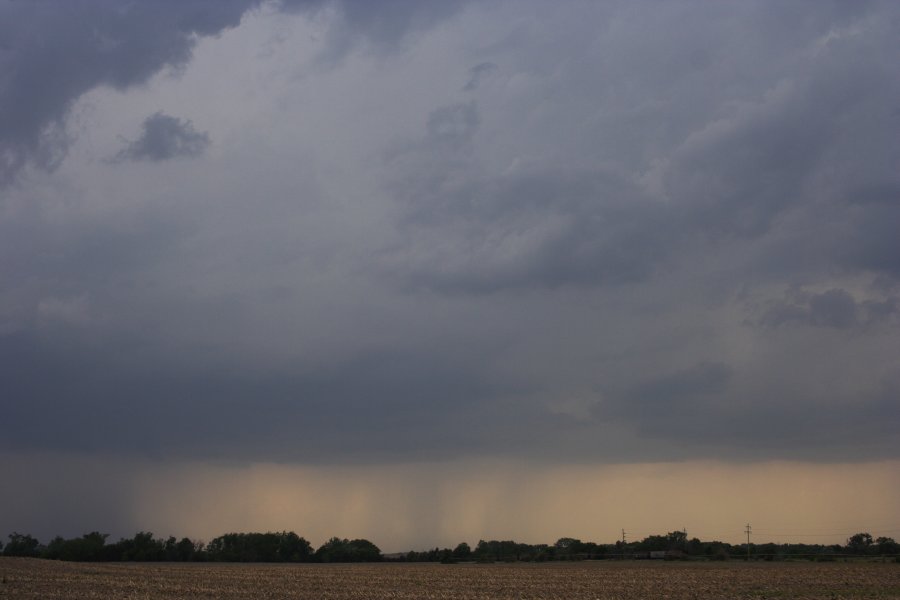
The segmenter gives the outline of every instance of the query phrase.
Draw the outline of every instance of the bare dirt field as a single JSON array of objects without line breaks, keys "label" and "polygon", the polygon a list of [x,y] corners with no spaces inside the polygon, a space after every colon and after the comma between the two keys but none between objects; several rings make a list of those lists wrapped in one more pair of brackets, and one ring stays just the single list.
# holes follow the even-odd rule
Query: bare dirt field
[{"label": "bare dirt field", "polygon": [[900,564],[892,563],[695,563],[595,562],[539,564],[458,565],[414,564],[324,565],[112,563],[70,563],[32,559],[0,558],[0,598],[21,599],[161,599],[166,598],[267,599],[271,598],[368,599],[458,598],[463,599],[669,599],[820,598],[835,599],[900,598]]}]

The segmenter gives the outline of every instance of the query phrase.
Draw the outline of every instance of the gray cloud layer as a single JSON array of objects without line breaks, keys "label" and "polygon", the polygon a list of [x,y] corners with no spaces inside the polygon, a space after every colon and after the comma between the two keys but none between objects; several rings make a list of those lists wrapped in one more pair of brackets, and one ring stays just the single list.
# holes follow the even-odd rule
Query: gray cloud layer
[{"label": "gray cloud layer", "polygon": [[[123,90],[142,83],[163,68],[184,68],[199,37],[214,35],[239,24],[243,14],[263,3],[259,0],[189,0],[123,3],[112,0],[87,0],[76,4],[51,0],[28,3],[5,0],[0,5],[0,87],[0,185],[9,183],[20,169],[28,163],[51,169],[63,159],[70,139],[63,123],[73,102],[90,89],[104,85]],[[345,22],[330,33],[343,53],[361,36],[383,47],[401,38],[413,27],[431,24],[433,13],[414,2],[396,0],[375,6],[370,3],[346,0],[333,3],[345,17]],[[284,0],[275,4],[287,10],[315,12],[330,4],[324,0]],[[457,3],[448,1],[437,8],[438,15],[452,13]]]},{"label": "gray cloud layer", "polygon": [[[403,460],[486,455],[617,461],[718,457],[815,459],[897,457],[899,422],[900,194],[898,128],[898,9],[891,3],[572,4],[566,11],[546,2],[476,5],[421,3],[286,3],[300,13],[267,17],[277,7],[247,3],[97,4],[6,3],[3,34],[0,133],[0,174],[8,185],[27,164],[58,169],[4,188],[0,216],[0,381],[4,381],[0,450],[42,449],[323,462]],[[96,132],[144,119],[143,132],[112,163],[90,160],[90,145],[71,129],[71,109],[89,91],[91,103],[119,108],[93,118]],[[137,88],[167,66],[182,68],[184,78]]]},{"label": "gray cloud layer", "polygon": [[213,4],[203,1],[122,4],[114,1],[98,0],[76,3],[47,1],[27,3],[6,0],[0,4],[0,67],[4,74],[0,87],[0,183],[7,183],[24,164],[32,162],[44,167],[54,166],[64,156],[67,144],[64,119],[73,102],[82,94],[99,85],[107,85],[122,89],[141,83],[165,66],[180,67],[188,61],[197,36],[210,35],[238,24],[249,3],[244,0],[228,0]]}]

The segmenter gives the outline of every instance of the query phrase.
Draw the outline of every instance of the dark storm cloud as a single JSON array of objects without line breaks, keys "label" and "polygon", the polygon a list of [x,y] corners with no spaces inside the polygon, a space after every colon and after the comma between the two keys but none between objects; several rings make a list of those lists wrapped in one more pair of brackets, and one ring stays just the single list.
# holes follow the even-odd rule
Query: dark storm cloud
[{"label": "dark storm cloud", "polygon": [[[507,382],[494,383],[478,364],[477,357],[448,352],[439,357],[421,352],[381,352],[363,355],[315,373],[246,373],[237,368],[183,366],[158,358],[153,365],[140,364],[139,340],[123,340],[102,349],[68,331],[57,331],[52,347],[38,336],[20,333],[0,336],[0,369],[7,395],[32,400],[10,404],[0,430],[0,446],[5,449],[104,451],[155,456],[239,457],[260,459],[332,461],[357,460],[444,458],[509,446],[510,451],[523,449],[536,415],[511,414],[496,404],[496,397],[522,392]],[[66,338],[69,348],[59,345]]]},{"label": "dark storm cloud", "polygon": [[77,537],[91,531],[117,532],[112,538],[133,535],[134,519],[133,508],[137,495],[129,476],[134,466],[121,461],[109,460],[98,463],[65,455],[50,456],[9,454],[4,457],[2,475],[8,489],[27,489],[29,494],[5,494],[4,499],[4,541],[11,531],[27,532],[46,543],[56,536]]},{"label": "dark storm cloud", "polygon": [[[459,3],[349,2],[285,2],[287,9],[335,9],[322,42],[314,45],[331,71],[309,68],[301,87],[285,90],[290,76],[238,98],[224,97],[198,132],[188,121],[157,112],[118,158],[160,161],[153,176],[120,164],[86,165],[23,191],[0,217],[0,448],[324,462],[453,458],[469,454],[596,460],[650,460],[690,458],[884,458],[898,455],[897,351],[900,203],[898,199],[897,8],[889,3],[579,4],[561,12],[552,2],[460,9]],[[237,25],[252,3],[91,3],[2,3],[0,175],[8,183],[26,162],[52,168],[70,145],[64,117],[76,98],[95,87],[133,88],[167,66],[185,67],[197,39]],[[214,136],[225,156],[205,156],[203,177],[170,157],[200,155]],[[162,105],[177,115],[200,114],[153,98],[138,115]],[[483,19],[483,40],[451,45]],[[278,68],[297,68],[295,54]]]},{"label": "dark storm cloud", "polygon": [[482,365],[480,358],[451,351],[380,352],[362,355],[315,373],[247,372],[239,367],[185,365],[157,356],[152,364],[142,364],[140,339],[123,339],[102,348],[70,332],[56,332],[51,347],[45,339],[23,334],[0,337],[0,369],[6,395],[30,400],[8,404],[0,430],[0,450],[104,452],[151,457],[293,461],[324,463],[441,460],[472,456],[501,456],[544,459],[625,460],[687,459],[714,453],[717,458],[756,458],[787,457],[817,460],[878,458],[891,455],[897,444],[900,415],[896,402],[897,384],[886,381],[874,392],[817,407],[774,388],[771,395],[749,400],[733,382],[734,368],[720,363],[705,363],[648,380],[595,407],[591,421],[573,420],[519,399],[536,391],[518,382],[499,380]]},{"label": "dark storm cloud", "polygon": [[159,161],[181,156],[197,156],[203,153],[210,143],[209,136],[206,132],[199,132],[195,130],[190,120],[183,120],[158,112],[145,119],[142,125],[142,132],[139,138],[128,143],[127,147],[120,151],[115,157],[115,161],[132,160],[142,160]]},{"label": "dark storm cloud", "polygon": [[[899,122],[896,101],[900,88],[894,66],[874,46],[897,47],[890,20],[874,25],[871,39],[853,33],[854,23],[874,18],[862,4],[852,10],[832,5],[805,21],[793,9],[768,5],[745,16],[758,25],[797,21],[797,34],[755,28],[753,45],[772,42],[761,68],[743,73],[748,50],[718,39],[723,46],[715,64],[697,63],[701,47],[667,73],[660,73],[661,57],[681,55],[691,45],[690,32],[701,38],[719,36],[733,26],[713,11],[708,22],[693,19],[691,9],[673,11],[679,35],[655,41],[655,52],[621,59],[634,73],[604,73],[608,61],[592,38],[579,47],[577,32],[567,42],[573,54],[596,52],[596,62],[573,63],[571,55],[549,51],[527,65],[527,73],[553,81],[536,89],[528,109],[530,128],[548,127],[548,145],[559,130],[573,130],[557,152],[542,160],[519,160],[507,173],[485,172],[471,156],[479,134],[503,116],[480,109],[466,128],[459,112],[454,127],[447,117],[461,106],[436,108],[428,122],[428,134],[406,160],[391,159],[398,179],[391,187],[414,219],[426,223],[420,235],[412,235],[397,261],[411,268],[409,279],[435,289],[481,292],[513,288],[629,282],[649,277],[671,257],[702,241],[713,254],[739,237],[762,244],[786,215],[809,210],[809,221],[842,230],[834,240],[797,239],[797,244],[825,245],[813,259],[822,269],[839,255],[841,263],[896,274],[897,238],[890,230],[897,221],[896,180],[897,143],[886,132]],[[618,80],[625,83],[635,102],[652,108],[623,107],[617,116],[628,128],[595,117],[579,124],[564,108],[569,97],[599,98]],[[658,198],[652,200],[621,172],[659,171]],[[586,168],[573,198],[573,166],[591,159],[620,168],[598,182],[596,165]],[[466,242],[443,256],[432,251],[432,241],[445,235]],[[629,153],[650,146],[665,159],[654,167]],[[439,117],[458,145],[451,151],[434,130]],[[567,152],[563,147],[591,134],[596,138],[583,141],[587,153]],[[494,63],[485,62],[472,69],[473,82]],[[821,182],[836,171],[853,174],[842,181]],[[675,128],[694,125],[673,141],[666,138]],[[679,105],[687,96],[696,98],[696,107]],[[558,122],[541,124],[541,114],[551,114]],[[871,187],[872,176],[886,182]]]},{"label": "dark storm cloud", "polygon": [[[261,4],[260,0],[199,0],[119,2],[115,0],[86,0],[78,3],[53,0],[30,2],[0,1],[0,182],[0,186],[10,183],[21,168],[29,163],[52,169],[64,158],[72,133],[65,131],[64,120],[74,101],[91,89],[105,84],[121,90],[142,83],[165,67],[182,68],[189,60],[198,37],[218,34],[225,29],[237,26],[245,12]],[[346,48],[361,37],[385,46],[408,34],[413,27],[426,27],[455,10],[459,3],[371,2],[312,0],[288,0],[275,4],[294,11],[313,11],[335,4],[344,20],[331,33]]]},{"label": "dark storm cloud", "polygon": [[[593,407],[595,415],[602,420],[614,419],[632,423],[639,431],[652,433],[676,431],[684,427],[685,423],[704,423],[717,409],[723,398],[728,398],[733,369],[724,363],[704,362],[685,369],[659,376],[650,375],[648,380],[639,383],[626,390],[612,393],[609,399]],[[719,425],[718,419],[708,419]]]},{"label": "dark storm cloud", "polygon": [[[677,221],[682,217],[666,204],[651,200],[640,188],[616,171],[522,161],[514,169],[502,174],[486,172],[471,156],[482,118],[474,101],[439,107],[428,115],[424,139],[409,149],[390,158],[390,167],[404,176],[390,186],[390,193],[401,203],[406,231],[410,233],[408,246],[389,248],[385,254],[387,270],[406,286],[456,293],[486,293],[518,288],[619,283],[642,280],[653,271],[671,243],[683,234]],[[451,241],[446,245],[433,242],[445,238]]]},{"label": "dark storm cloud", "polygon": [[0,4],[0,104],[0,183],[8,183],[25,163],[31,162],[43,167],[53,167],[64,156],[67,140],[63,120],[72,104],[79,96],[97,86],[106,85],[121,89],[141,83],[165,66],[180,67],[188,61],[197,36],[211,35],[238,24],[242,15],[252,3],[245,0],[228,0],[212,3],[201,0],[123,3],[112,0],[90,0],[78,3],[50,1],[26,2],[5,1]]},{"label": "dark storm cloud", "polygon": [[622,392],[612,392],[607,400],[592,407],[597,420],[630,426],[641,439],[671,442],[670,457],[702,455],[711,451],[716,456],[759,458],[786,453],[805,460],[830,460],[891,455],[899,441],[900,409],[896,404],[897,380],[886,379],[870,391],[849,397],[833,394],[825,404],[781,388],[762,385],[765,392],[750,396],[734,378],[735,371],[731,366],[720,363],[702,363],[677,372],[650,379]]},{"label": "dark storm cloud", "polygon": [[[388,270],[413,289],[420,287],[452,293],[488,293],[507,289],[614,284],[646,279],[664,259],[669,246],[686,233],[679,228],[681,216],[668,205],[650,199],[633,183],[616,172],[560,165],[522,164],[507,174],[488,174],[465,158],[479,119],[469,104],[442,108],[430,114],[426,149],[413,150],[411,158],[402,168],[416,174],[392,187],[397,199],[402,202],[411,245],[389,249],[385,256]],[[448,244],[434,244],[445,237],[453,241]]]},{"label": "dark storm cloud", "polygon": [[651,405],[661,410],[668,404],[675,404],[678,410],[683,409],[678,404],[678,400],[690,400],[704,397],[708,398],[715,394],[724,394],[727,390],[727,385],[732,373],[730,366],[720,363],[701,363],[690,368],[653,379],[640,385],[631,392],[631,408],[644,412],[640,405]]}]

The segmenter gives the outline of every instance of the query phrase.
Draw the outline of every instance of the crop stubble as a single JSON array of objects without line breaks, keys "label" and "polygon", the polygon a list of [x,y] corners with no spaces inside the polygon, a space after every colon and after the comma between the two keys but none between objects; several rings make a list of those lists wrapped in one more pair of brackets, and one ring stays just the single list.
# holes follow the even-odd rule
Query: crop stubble
[{"label": "crop stubble", "polygon": [[242,599],[309,598],[337,600],[364,599],[380,600],[427,599],[623,599],[664,598],[674,599],[777,598],[900,599],[900,565],[875,563],[703,563],[585,562],[581,563],[469,565],[400,564],[338,565],[70,563],[32,559],[0,558],[0,598],[83,599],[172,599],[191,598]]}]

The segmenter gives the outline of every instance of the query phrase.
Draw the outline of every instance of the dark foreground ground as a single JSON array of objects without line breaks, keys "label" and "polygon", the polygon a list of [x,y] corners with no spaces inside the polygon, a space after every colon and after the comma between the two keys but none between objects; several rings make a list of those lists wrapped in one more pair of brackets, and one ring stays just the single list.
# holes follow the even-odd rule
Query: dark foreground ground
[{"label": "dark foreground ground", "polygon": [[498,599],[687,599],[800,598],[835,599],[900,598],[900,564],[894,563],[713,563],[601,562],[537,564],[459,565],[413,564],[336,565],[69,563],[34,559],[0,558],[0,599],[179,599],[183,598],[250,599],[288,598],[333,599],[402,599],[423,598]]}]

